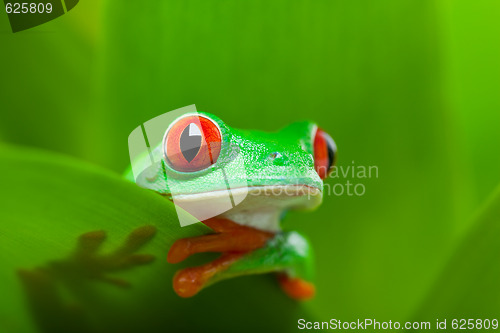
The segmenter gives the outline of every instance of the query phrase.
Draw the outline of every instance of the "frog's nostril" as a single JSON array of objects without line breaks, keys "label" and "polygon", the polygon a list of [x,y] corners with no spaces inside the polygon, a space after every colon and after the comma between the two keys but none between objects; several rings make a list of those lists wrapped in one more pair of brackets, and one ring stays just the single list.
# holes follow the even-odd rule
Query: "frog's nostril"
[{"label": "frog's nostril", "polygon": [[278,159],[282,157],[282,154],[278,152],[272,152],[271,155],[270,153],[268,158],[272,161],[273,160],[274,160],[278,158]]},{"label": "frog's nostril", "polygon": [[269,154],[268,159],[271,163],[275,165],[282,166],[288,161],[287,157],[278,152],[273,152]]}]

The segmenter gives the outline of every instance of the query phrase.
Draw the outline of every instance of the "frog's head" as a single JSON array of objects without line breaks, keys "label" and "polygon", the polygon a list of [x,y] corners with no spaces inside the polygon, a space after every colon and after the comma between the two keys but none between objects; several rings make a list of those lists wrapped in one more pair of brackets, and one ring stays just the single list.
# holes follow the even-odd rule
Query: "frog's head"
[{"label": "frog's head", "polygon": [[255,131],[233,129],[217,117],[208,113],[198,112],[183,115],[170,124],[166,130],[163,142],[154,149],[152,153],[161,156],[161,161],[138,177],[136,181],[140,186],[154,190],[171,198],[182,207],[198,207],[201,215],[206,214],[207,209],[212,210],[211,216],[220,215],[239,223],[274,231],[279,229],[279,219],[283,211],[290,209],[305,209],[317,207],[322,201],[323,180],[334,165],[337,147],[331,137],[311,122],[296,122],[278,132],[270,133]]}]

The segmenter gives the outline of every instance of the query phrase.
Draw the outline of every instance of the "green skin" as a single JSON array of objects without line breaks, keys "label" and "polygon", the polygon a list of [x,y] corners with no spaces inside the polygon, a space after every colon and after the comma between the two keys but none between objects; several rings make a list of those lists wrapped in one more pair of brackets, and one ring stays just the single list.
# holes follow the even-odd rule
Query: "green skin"
[{"label": "green skin", "polygon": [[[258,229],[275,232],[275,237],[270,240],[265,247],[249,253],[210,280],[209,284],[235,276],[273,272],[285,272],[291,277],[297,277],[308,281],[312,281],[312,251],[308,241],[296,232],[283,232],[279,226],[285,211],[292,209],[311,209],[318,206],[322,199],[323,182],[315,170],[313,155],[313,140],[317,126],[311,122],[299,122],[291,124],[279,132],[268,133],[257,131],[232,129],[214,115],[202,112],[197,114],[211,119],[217,123],[221,129],[223,142],[220,155],[215,164],[204,170],[193,172],[180,172],[173,169],[162,159],[162,151],[161,143],[151,151],[158,163],[151,164],[150,155],[144,154],[133,163],[134,168],[144,170],[135,181],[139,186],[150,189],[171,198],[179,194],[188,195],[194,198],[201,194],[219,193],[227,190],[226,181],[230,184],[239,184],[244,180],[249,191],[260,189],[258,193],[252,193],[236,207],[239,211],[238,218],[233,218],[231,210],[218,215]],[[282,189],[293,195],[285,195],[262,193],[266,189]],[[266,218],[261,218],[262,214],[253,216],[253,212],[266,212]],[[126,178],[134,179],[130,170]],[[306,189],[300,193],[296,192],[297,188]],[[225,175],[218,171],[223,168]],[[243,216],[248,214],[248,220]]]}]

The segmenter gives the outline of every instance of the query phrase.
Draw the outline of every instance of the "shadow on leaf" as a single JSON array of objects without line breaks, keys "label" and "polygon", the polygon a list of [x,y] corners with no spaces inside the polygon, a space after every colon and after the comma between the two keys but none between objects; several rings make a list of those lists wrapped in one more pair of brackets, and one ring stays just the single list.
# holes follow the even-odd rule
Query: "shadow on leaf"
[{"label": "shadow on leaf", "polygon": [[18,270],[18,275],[20,279],[28,301],[29,307],[36,322],[41,332],[91,332],[91,325],[82,307],[77,303],[67,300],[68,296],[64,291],[79,295],[84,288],[84,284],[90,281],[98,281],[113,285],[123,289],[131,287],[130,282],[107,274],[127,270],[153,262],[155,258],[153,255],[136,253],[155,236],[157,229],[153,226],[142,226],[132,231],[122,245],[115,250],[108,254],[100,254],[99,250],[106,240],[106,232],[102,230],[89,232],[81,235],[78,239],[76,249],[68,258],[47,263],[47,265],[30,270],[22,269]]}]

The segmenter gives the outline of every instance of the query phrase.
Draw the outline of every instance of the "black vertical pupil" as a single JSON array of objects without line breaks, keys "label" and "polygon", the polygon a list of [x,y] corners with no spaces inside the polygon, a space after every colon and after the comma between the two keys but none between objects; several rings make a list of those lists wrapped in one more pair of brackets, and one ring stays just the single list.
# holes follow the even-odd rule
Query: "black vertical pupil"
[{"label": "black vertical pupil", "polygon": [[328,159],[328,167],[331,168],[333,167],[336,161],[336,145],[334,141],[327,133],[323,133],[327,145]]},{"label": "black vertical pupil", "polygon": [[198,126],[194,123],[190,123],[183,131],[180,137],[180,148],[183,155],[186,160],[190,162],[195,158],[199,151],[201,147],[202,139],[201,132]]}]

